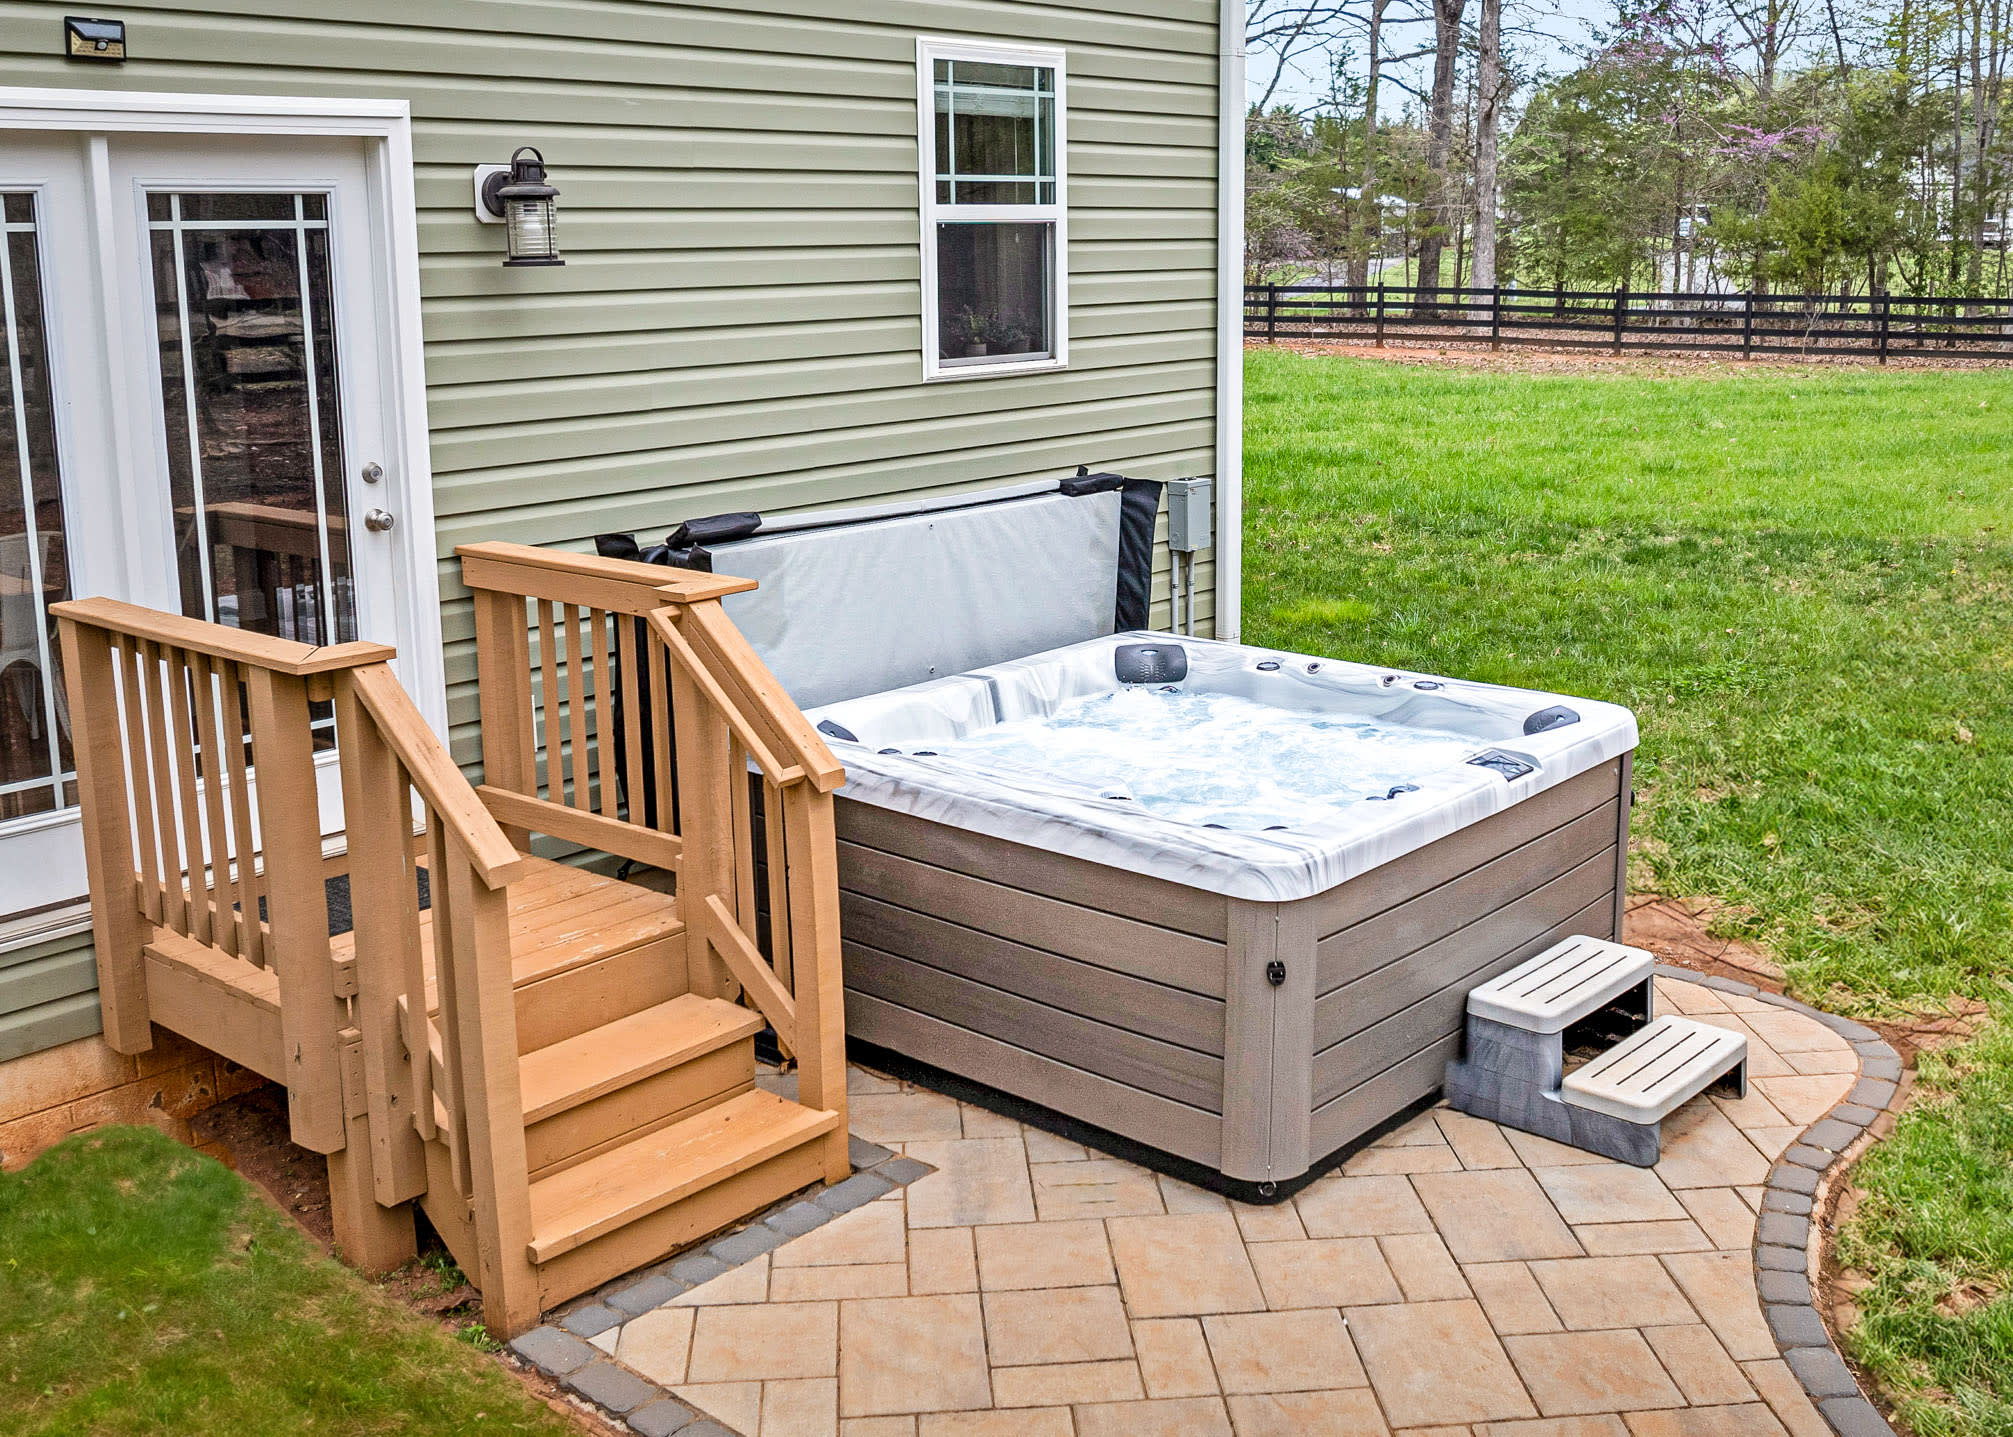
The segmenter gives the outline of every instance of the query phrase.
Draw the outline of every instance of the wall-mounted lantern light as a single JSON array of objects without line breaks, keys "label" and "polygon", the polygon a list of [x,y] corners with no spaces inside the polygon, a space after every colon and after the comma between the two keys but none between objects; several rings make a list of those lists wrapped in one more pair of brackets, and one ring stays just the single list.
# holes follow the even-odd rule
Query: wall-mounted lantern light
[{"label": "wall-mounted lantern light", "polygon": [[516,150],[508,166],[480,165],[475,169],[476,215],[481,222],[505,225],[506,267],[563,265],[565,261],[559,255],[556,242],[556,198],[559,191],[548,183],[542,153],[529,145]]}]

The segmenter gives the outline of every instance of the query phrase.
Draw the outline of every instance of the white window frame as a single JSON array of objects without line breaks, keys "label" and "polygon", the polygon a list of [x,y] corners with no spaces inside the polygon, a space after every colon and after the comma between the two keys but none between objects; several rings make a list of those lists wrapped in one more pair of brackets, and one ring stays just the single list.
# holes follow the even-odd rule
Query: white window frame
[{"label": "white window frame", "polygon": [[[918,162],[921,229],[922,374],[927,382],[997,378],[1060,370],[1068,367],[1068,192],[1066,52],[1059,48],[1004,42],[979,42],[924,36],[917,43]],[[1052,70],[1054,79],[1055,202],[1047,205],[963,205],[938,202],[936,186],[934,62],[938,60],[1029,66]],[[1029,360],[1010,356],[947,364],[939,357],[940,310],[936,226],[946,222],[1033,222],[1053,225],[1052,351],[1046,356]]]}]

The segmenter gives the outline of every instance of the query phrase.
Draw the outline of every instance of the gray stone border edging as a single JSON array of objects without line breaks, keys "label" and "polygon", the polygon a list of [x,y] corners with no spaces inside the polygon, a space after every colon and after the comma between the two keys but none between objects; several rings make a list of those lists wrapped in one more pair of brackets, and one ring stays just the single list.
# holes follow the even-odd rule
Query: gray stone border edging
[{"label": "gray stone border edging", "polygon": [[1813,1242],[1820,1234],[1811,1220],[1829,1177],[1863,1146],[1871,1126],[1899,1097],[1902,1066],[1897,1053],[1870,1028],[1750,984],[1659,963],[1655,974],[1748,998],[1811,1018],[1843,1037],[1856,1053],[1860,1074],[1842,1102],[1808,1126],[1775,1163],[1767,1179],[1753,1247],[1756,1284],[1769,1329],[1784,1360],[1831,1429],[1842,1437],[1897,1437],[1892,1427],[1864,1394],[1831,1339],[1811,1280]]},{"label": "gray stone border edging", "polygon": [[737,1437],[731,1429],[701,1414],[621,1364],[588,1340],[675,1300],[684,1293],[933,1171],[930,1166],[854,1136],[850,1141],[854,1173],[843,1181],[779,1203],[732,1232],[650,1268],[624,1275],[562,1310],[554,1322],[528,1331],[507,1344],[510,1353],[643,1437]]}]

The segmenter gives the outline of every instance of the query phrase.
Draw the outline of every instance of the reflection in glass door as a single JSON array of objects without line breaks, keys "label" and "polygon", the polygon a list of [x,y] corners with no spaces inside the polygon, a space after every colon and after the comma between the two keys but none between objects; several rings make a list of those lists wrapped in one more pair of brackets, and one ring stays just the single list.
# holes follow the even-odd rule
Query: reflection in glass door
[{"label": "reflection in glass door", "polygon": [[54,419],[35,194],[19,192],[0,195],[0,229],[5,241],[4,263],[0,263],[0,320],[5,329],[4,376],[0,376],[0,821],[59,810],[76,804],[68,709],[48,606],[68,596],[68,561]]},{"label": "reflection in glass door", "polygon": [[347,642],[357,638],[358,622],[350,550],[326,194],[178,192],[148,194],[147,215],[177,571],[185,615],[311,644]]}]

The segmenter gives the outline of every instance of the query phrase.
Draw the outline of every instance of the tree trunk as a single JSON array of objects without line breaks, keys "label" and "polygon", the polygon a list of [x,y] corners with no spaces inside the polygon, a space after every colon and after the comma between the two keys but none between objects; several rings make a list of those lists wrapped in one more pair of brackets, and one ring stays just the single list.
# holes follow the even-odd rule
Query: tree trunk
[{"label": "tree trunk", "polygon": [[[1451,149],[1453,118],[1453,92],[1465,0],[1433,0],[1436,52],[1433,84],[1431,92],[1427,159],[1429,198],[1422,208],[1423,223],[1419,249],[1418,287],[1429,292],[1439,288],[1447,205],[1447,168]],[[1433,307],[1431,293],[1420,296],[1427,311]]]},{"label": "tree trunk", "polygon": [[1369,283],[1371,264],[1381,251],[1382,213],[1377,191],[1377,153],[1379,85],[1381,76],[1381,29],[1388,0],[1371,0],[1368,36],[1368,74],[1365,94],[1364,153],[1358,200],[1359,223],[1353,227],[1357,232],[1349,266],[1349,285],[1361,288]]},{"label": "tree trunk", "polygon": [[1481,0],[1478,70],[1478,108],[1474,164],[1475,220],[1473,283],[1477,288],[1492,289],[1497,283],[1497,222],[1499,134],[1502,102],[1501,45],[1500,34],[1501,0]]}]

